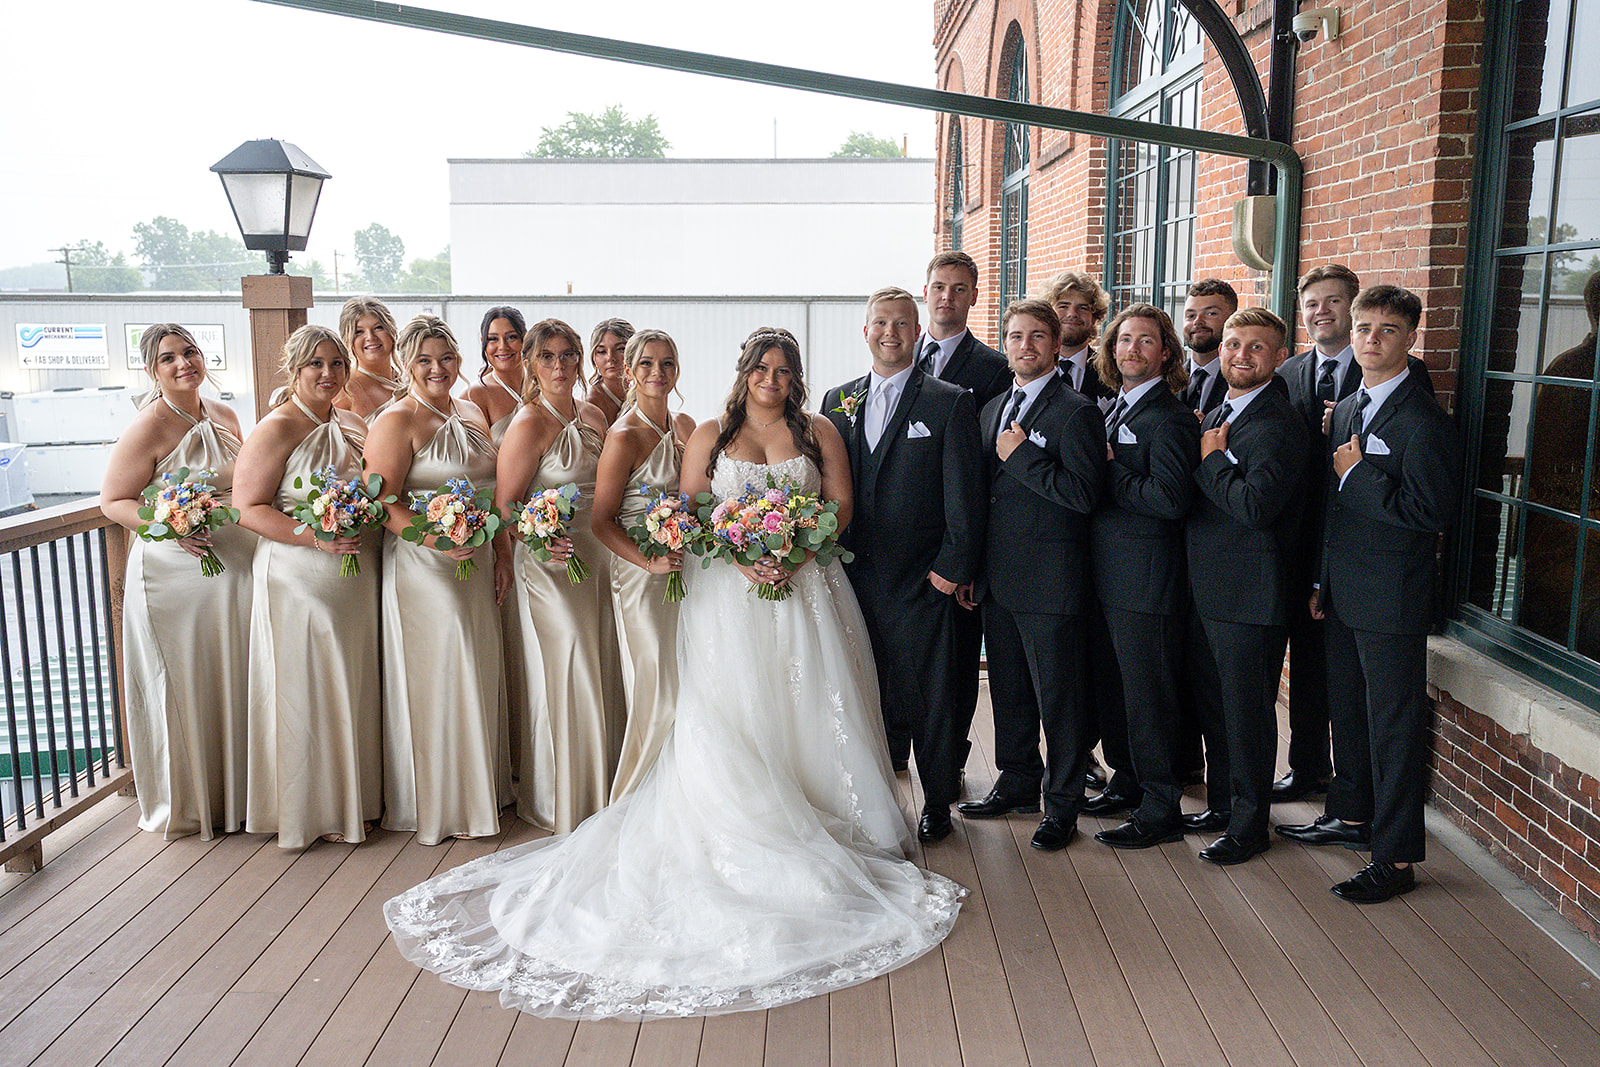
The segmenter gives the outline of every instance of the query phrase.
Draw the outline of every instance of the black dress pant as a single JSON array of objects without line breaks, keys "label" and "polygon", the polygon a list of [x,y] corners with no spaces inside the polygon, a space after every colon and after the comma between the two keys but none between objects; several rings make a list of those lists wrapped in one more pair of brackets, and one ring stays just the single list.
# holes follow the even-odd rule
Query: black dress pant
[{"label": "black dress pant", "polygon": [[[996,759],[1000,772],[995,789],[1007,797],[1032,797],[1042,790],[1045,813],[1073,823],[1082,804],[1091,726],[1084,696],[1082,665],[1086,623],[1083,616],[1009,611],[990,597],[983,602],[984,641],[987,652],[989,684],[994,713]],[[1045,745],[1045,758],[1040,757],[1041,728]]]},{"label": "black dress pant", "polygon": [[1277,737],[1276,701],[1287,638],[1286,626],[1263,626],[1204,618],[1203,623],[1217,671],[1226,741],[1231,816],[1227,833],[1248,840],[1258,840],[1267,836],[1271,791],[1276,761]]},{"label": "black dress pant", "polygon": [[1129,750],[1127,722],[1121,671],[1103,610],[1097,604],[1089,621],[1088,654],[1088,691],[1093,723],[1086,745],[1091,749],[1098,741],[1108,773],[1107,791],[1139,801],[1142,795]]},{"label": "black dress pant", "polygon": [[1184,665],[1179,682],[1179,697],[1184,710],[1185,724],[1179,740],[1176,772],[1181,783],[1187,776],[1187,770],[1199,756],[1199,745],[1204,744],[1203,762],[1208,809],[1224,814],[1231,810],[1231,775],[1228,756],[1229,750],[1223,710],[1223,697],[1218,668],[1204,622],[1191,600],[1185,636]]},{"label": "black dress pant", "polygon": [[1328,674],[1324,621],[1313,618],[1303,605],[1291,611],[1288,642],[1290,665],[1288,766],[1298,779],[1320,781],[1330,776]]},{"label": "black dress pant", "polygon": [[1339,616],[1336,603],[1327,612],[1325,633],[1328,657],[1329,696],[1335,771],[1326,802],[1326,814],[1351,822],[1371,822],[1372,860],[1386,862],[1421,862],[1425,854],[1423,811],[1427,788],[1426,731],[1429,713],[1426,692],[1426,635],[1397,635],[1354,629]]},{"label": "black dress pant", "polygon": [[1105,606],[1104,612],[1121,671],[1127,723],[1127,738],[1134,771],[1144,795],[1134,816],[1147,825],[1169,825],[1179,820],[1181,791],[1173,767],[1180,725],[1177,673],[1187,621],[1183,616],[1141,613]]}]

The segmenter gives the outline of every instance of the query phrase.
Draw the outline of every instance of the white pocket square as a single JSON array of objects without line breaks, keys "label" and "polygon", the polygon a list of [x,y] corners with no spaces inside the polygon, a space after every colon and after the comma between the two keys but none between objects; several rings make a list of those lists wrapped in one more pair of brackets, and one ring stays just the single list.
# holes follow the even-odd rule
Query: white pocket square
[{"label": "white pocket square", "polygon": [[931,432],[922,421],[917,421],[910,424],[907,431],[907,439],[913,439],[922,438],[931,436]]},{"label": "white pocket square", "polygon": [[1028,440],[1042,448],[1047,447],[1047,440],[1043,435],[1036,431],[1030,431],[1028,434]]},{"label": "white pocket square", "polygon": [[1391,451],[1385,442],[1380,438],[1376,436],[1369,436],[1363,451],[1366,454],[1377,455],[1390,455]]},{"label": "white pocket square", "polygon": [[1138,444],[1138,438],[1125,424],[1118,427],[1117,438],[1117,443],[1122,444]]}]

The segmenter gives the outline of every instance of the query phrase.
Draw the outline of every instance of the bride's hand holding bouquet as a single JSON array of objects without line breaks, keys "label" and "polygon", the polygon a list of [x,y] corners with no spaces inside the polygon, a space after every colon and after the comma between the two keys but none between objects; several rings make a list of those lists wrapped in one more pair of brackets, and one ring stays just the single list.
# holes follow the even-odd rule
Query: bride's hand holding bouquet
[{"label": "bride's hand holding bouquet", "polygon": [[759,598],[772,601],[784,600],[793,592],[788,578],[809,559],[816,558],[824,565],[835,559],[848,563],[854,555],[839,546],[838,503],[801,490],[789,480],[779,484],[769,473],[765,491],[749,484],[741,494],[718,502],[710,493],[699,493],[696,500],[700,522],[706,534],[692,547],[705,557],[702,566],[709,566],[712,558],[721,557],[738,567],[750,580]]}]

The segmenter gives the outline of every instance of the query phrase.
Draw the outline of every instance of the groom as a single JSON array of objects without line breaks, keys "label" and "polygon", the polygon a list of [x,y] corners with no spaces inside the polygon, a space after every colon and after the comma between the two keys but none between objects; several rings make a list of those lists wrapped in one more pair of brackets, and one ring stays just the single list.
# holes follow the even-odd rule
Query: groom
[{"label": "groom", "polygon": [[915,366],[918,314],[914,296],[900,288],[885,288],[869,297],[864,334],[872,359],[872,372],[827,392],[821,408],[839,429],[851,457],[854,515],[841,540],[856,556],[846,568],[862,609],[876,664],[887,734],[909,736],[925,798],[917,836],[926,843],[940,841],[952,831],[949,808],[957,797],[964,736],[955,709],[959,681],[955,676],[956,586],[971,582],[984,534],[978,425],[972,393],[924,373]]}]

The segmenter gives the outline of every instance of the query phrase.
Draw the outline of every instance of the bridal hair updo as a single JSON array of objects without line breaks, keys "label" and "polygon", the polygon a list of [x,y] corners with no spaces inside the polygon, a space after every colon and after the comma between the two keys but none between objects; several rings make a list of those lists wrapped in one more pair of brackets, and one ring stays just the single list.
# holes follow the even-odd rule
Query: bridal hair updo
[{"label": "bridal hair updo", "polygon": [[[486,379],[492,368],[488,362],[487,353],[488,336],[492,323],[497,319],[503,318],[510,322],[517,335],[526,341],[527,329],[524,316],[518,309],[510,306],[494,306],[486,311],[480,325],[480,352],[483,364],[477,377],[481,383]],[[526,354],[524,350],[524,362],[526,362]]]},{"label": "bridal hair updo", "polygon": [[721,430],[712,449],[706,471],[707,477],[713,477],[718,460],[745,423],[749,375],[754,372],[767,352],[773,349],[781,351],[787,359],[791,372],[791,385],[783,413],[797,449],[821,470],[822,454],[810,418],[804,409],[807,395],[800,349],[794,335],[784,328],[759,327],[744,340],[737,367],[735,380],[726,401]]},{"label": "bridal hair updo", "polygon": [[[594,327],[591,333],[588,351],[591,367],[595,366],[595,352],[605,334],[609,333],[615,335],[626,345],[635,333],[634,327],[625,319],[614,317],[602,321]],[[597,367],[589,384],[597,383],[602,379]],[[582,353],[583,349],[580,344],[577,349]]]},{"label": "bridal hair updo", "polygon": [[314,324],[307,324],[296,329],[285,342],[279,369],[285,380],[284,385],[274,391],[269,401],[269,407],[276,407],[286,402],[292,393],[297,373],[312,361],[319,346],[324,343],[334,344],[339,356],[346,360],[346,378],[353,372],[349,350],[337,333],[327,327]]},{"label": "bridal hair updo", "polygon": [[647,345],[653,342],[664,345],[670,352],[673,359],[681,363],[681,358],[676,344],[669,334],[659,329],[645,328],[632,335],[627,341],[625,349],[625,366],[628,378],[628,382],[622,407],[624,411],[636,403],[636,388],[633,372]]},{"label": "bridal hair updo", "polygon": [[582,340],[574,329],[562,320],[552,318],[540,321],[529,328],[524,337],[523,357],[527,366],[522,391],[522,402],[531,405],[538,401],[541,391],[535,365],[541,350],[551,339],[558,337],[567,341],[581,362],[584,352]]},{"label": "bridal hair updo", "polygon": [[411,386],[411,370],[424,341],[432,339],[442,339],[448,344],[450,352],[460,358],[460,350],[456,337],[444,320],[435,315],[420,314],[408,322],[398,335],[396,343],[396,355],[401,364],[401,378],[395,393],[396,400],[409,394]]},{"label": "bridal hair updo", "polygon": [[[160,323],[149,326],[141,333],[139,343],[145,372],[154,384],[152,390],[148,393],[140,406],[154,402],[161,394],[161,389],[156,376],[156,367],[161,343],[167,336],[178,336],[188,345],[200,349],[190,330],[183,326],[175,323]],[[210,371],[203,369],[203,373],[207,378]]]}]

